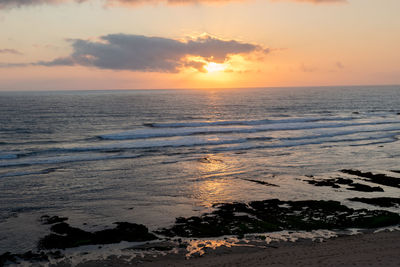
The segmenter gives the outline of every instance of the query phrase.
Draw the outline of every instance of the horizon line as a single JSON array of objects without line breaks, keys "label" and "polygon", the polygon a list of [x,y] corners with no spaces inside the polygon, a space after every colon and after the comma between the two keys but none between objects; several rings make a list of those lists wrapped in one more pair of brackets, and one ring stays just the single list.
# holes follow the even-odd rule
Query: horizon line
[{"label": "horizon line", "polygon": [[323,85],[301,86],[270,86],[240,87],[214,87],[206,88],[208,87],[176,88],[131,88],[97,89],[64,89],[60,90],[54,89],[56,90],[46,89],[40,90],[34,89],[18,89],[4,90],[0,89],[0,93],[3,92],[55,92],[78,91],[157,91],[157,90],[161,91],[166,90],[164,91],[171,90],[229,90],[252,89],[276,89],[283,88],[281,89],[296,88],[316,88],[339,87],[369,87],[378,86],[389,87],[400,86],[400,82],[399,84],[370,84],[348,85]]}]

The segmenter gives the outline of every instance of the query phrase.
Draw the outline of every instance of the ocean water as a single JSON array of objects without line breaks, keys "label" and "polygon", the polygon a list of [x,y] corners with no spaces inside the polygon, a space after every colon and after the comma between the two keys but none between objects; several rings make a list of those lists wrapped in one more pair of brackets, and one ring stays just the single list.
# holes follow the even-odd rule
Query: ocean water
[{"label": "ocean water", "polygon": [[[24,251],[34,248],[39,238],[49,231],[39,223],[39,217],[46,214],[70,217],[68,222],[75,226],[88,229],[104,228],[119,220],[145,224],[152,230],[173,224],[176,217],[198,215],[211,209],[213,204],[238,201],[249,201],[276,198],[283,200],[318,199],[334,199],[352,207],[375,208],[366,204],[351,202],[346,198],[357,196],[398,196],[399,192],[392,188],[383,186],[386,192],[368,193],[312,186],[304,181],[307,175],[323,178],[337,177],[344,168],[390,174],[396,177],[400,175],[389,171],[400,170],[400,86],[372,86],[366,87],[278,88],[251,89],[94,91],[70,92],[0,92],[0,253],[7,251]],[[269,182],[278,186],[267,186],[253,181]]]}]

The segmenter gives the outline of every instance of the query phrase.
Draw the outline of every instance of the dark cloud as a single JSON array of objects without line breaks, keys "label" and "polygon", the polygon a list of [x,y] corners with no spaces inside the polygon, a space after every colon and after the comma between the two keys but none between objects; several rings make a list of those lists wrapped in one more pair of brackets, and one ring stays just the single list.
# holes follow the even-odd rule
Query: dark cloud
[{"label": "dark cloud", "polygon": [[11,8],[25,6],[41,5],[46,4],[55,4],[68,1],[68,0],[24,0],[0,0],[0,9]]},{"label": "dark cloud", "polygon": [[30,65],[32,64],[20,63],[1,63],[0,61],[0,68],[8,68],[21,67],[25,67]]},{"label": "dark cloud", "polygon": [[19,51],[14,49],[0,49],[0,54],[12,54],[17,55],[21,55],[23,54]]},{"label": "dark cloud", "polygon": [[[120,4],[125,5],[150,4],[160,3],[177,4],[190,4],[213,3],[221,3],[232,2],[247,1],[245,0],[105,0],[106,3],[110,5]],[[51,4],[57,4],[65,2],[76,2],[80,3],[83,2],[92,1],[94,0],[0,0],[0,9],[12,8],[25,6],[29,6]],[[347,2],[347,0],[286,0],[286,1],[299,2],[312,3],[317,4],[332,3]],[[274,2],[281,1],[285,0],[269,0]]]},{"label": "dark cloud", "polygon": [[71,40],[73,49],[72,54],[66,57],[58,58],[51,61],[43,61],[34,63],[33,65],[52,66],[66,66],[79,65],[104,69],[140,71],[149,72],[179,72],[182,68],[191,67],[204,72],[204,65],[209,61],[221,63],[229,60],[230,56],[239,54],[243,55],[255,52],[266,53],[270,51],[258,45],[231,40],[228,41],[209,36],[208,35],[187,41],[183,41],[165,38],[140,36],[141,35],[112,34],[101,37],[98,41],[92,41],[77,39]]}]

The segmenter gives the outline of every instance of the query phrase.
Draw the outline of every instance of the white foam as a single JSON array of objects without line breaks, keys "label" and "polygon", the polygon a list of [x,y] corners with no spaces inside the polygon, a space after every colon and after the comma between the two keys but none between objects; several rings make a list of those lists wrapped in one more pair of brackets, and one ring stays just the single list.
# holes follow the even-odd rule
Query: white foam
[{"label": "white foam", "polygon": [[395,132],[395,133],[378,134],[374,136],[359,137],[357,136],[340,139],[326,139],[325,137],[319,138],[309,138],[305,140],[296,140],[278,143],[264,145],[247,143],[236,146],[223,147],[215,148],[213,151],[217,152],[226,151],[247,150],[256,149],[269,149],[289,147],[293,147],[309,145],[314,145],[335,143],[352,142],[373,141],[374,139],[375,142],[360,144],[352,144],[358,146],[376,144],[390,143],[399,140],[395,137],[400,133]]},{"label": "white foam", "polygon": [[229,127],[225,126],[211,127],[213,126],[205,127],[196,127],[168,128],[170,129],[160,128],[140,129],[109,134],[101,135],[99,137],[105,140],[118,140],[141,139],[151,138],[170,137],[179,136],[198,135],[217,134],[240,133],[248,133],[272,131],[295,130],[324,129],[336,128],[364,126],[393,125],[400,125],[400,120],[380,120],[382,121],[352,122],[342,122],[338,123],[334,122],[325,123],[317,122],[293,123],[250,126],[243,126]]},{"label": "white foam", "polygon": [[168,128],[189,127],[193,127],[216,126],[222,126],[245,125],[260,125],[282,123],[300,123],[305,122],[328,121],[344,121],[353,120],[353,117],[306,117],[304,118],[275,119],[253,120],[244,120],[208,121],[197,122],[177,123],[155,123],[145,124],[148,126],[158,128]]}]

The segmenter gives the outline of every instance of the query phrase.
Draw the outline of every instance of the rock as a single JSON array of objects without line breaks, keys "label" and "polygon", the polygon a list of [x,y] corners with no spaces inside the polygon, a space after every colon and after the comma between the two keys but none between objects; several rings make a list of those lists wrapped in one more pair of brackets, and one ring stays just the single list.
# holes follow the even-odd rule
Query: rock
[{"label": "rock", "polygon": [[143,225],[124,222],[117,222],[117,227],[113,229],[109,229],[93,232],[89,232],[73,227],[66,223],[59,223],[52,226],[50,230],[54,232],[46,236],[39,241],[38,247],[41,249],[51,249],[55,248],[62,249],[86,245],[88,245],[118,243],[122,241],[131,241],[129,242],[138,241],[136,242],[158,239],[155,235],[148,232],[148,228]]},{"label": "rock", "polygon": [[43,252],[38,253],[34,253],[31,251],[29,251],[22,254],[12,254],[9,252],[3,253],[5,254],[0,255],[0,266],[4,266],[7,262],[10,263],[18,264],[20,260],[24,260],[30,262],[30,263],[35,262],[44,261],[48,261],[48,255]]},{"label": "rock", "polygon": [[9,252],[6,252],[1,255],[0,256],[0,266],[3,266],[8,262],[16,263],[16,259],[14,255]]},{"label": "rock", "polygon": [[362,172],[358,170],[343,169],[341,172],[353,175],[360,177],[366,178],[367,181],[375,183],[392,187],[400,188],[400,178],[392,177],[388,176],[384,174],[374,174],[370,172]]},{"label": "rock", "polygon": [[93,240],[96,244],[100,244],[117,243],[123,241],[129,241],[131,242],[136,241],[136,242],[153,240],[158,238],[153,234],[149,233],[147,227],[143,225],[125,222],[116,222],[117,226],[116,228],[99,231],[93,233]]},{"label": "rock", "polygon": [[258,180],[250,179],[242,179],[244,180],[260,184],[262,185],[271,186],[280,187],[277,185],[266,182]]},{"label": "rock", "polygon": [[234,203],[222,204],[215,206],[216,210],[210,213],[206,213],[198,217],[178,218],[173,226],[169,228],[160,229],[158,233],[168,236],[193,237],[213,237],[227,235],[233,235],[242,236],[247,233],[258,233],[285,230],[343,229],[348,228],[373,228],[386,226],[400,223],[400,215],[386,211],[355,210],[342,205],[336,201],[318,201],[314,200],[302,201],[281,201],[277,199],[261,201],[254,201],[247,204],[243,203]]},{"label": "rock", "polygon": [[44,215],[40,217],[40,219],[43,225],[44,224],[53,224],[63,222],[69,219],[65,217],[54,216]]},{"label": "rock", "polygon": [[373,198],[362,198],[354,197],[356,198],[352,198],[348,199],[351,201],[355,201],[364,203],[378,206],[383,207],[393,207],[400,206],[400,198],[383,197]]},{"label": "rock", "polygon": [[135,246],[124,249],[127,250],[145,250],[162,251],[169,251],[175,248],[176,246],[177,245],[171,242],[159,242],[157,243],[151,243]]},{"label": "rock", "polygon": [[380,187],[373,187],[366,185],[357,183],[353,183],[350,188],[347,189],[350,190],[364,192],[384,192],[384,190]]},{"label": "rock", "polygon": [[322,179],[316,180],[317,179],[311,180],[304,180],[306,181],[310,184],[312,184],[316,186],[329,186],[333,188],[341,188],[340,184],[341,185],[348,185],[349,187],[345,189],[350,190],[364,192],[383,192],[384,190],[380,187],[373,187],[366,185],[358,183],[354,183],[353,180],[339,177],[339,178],[326,179]]}]

